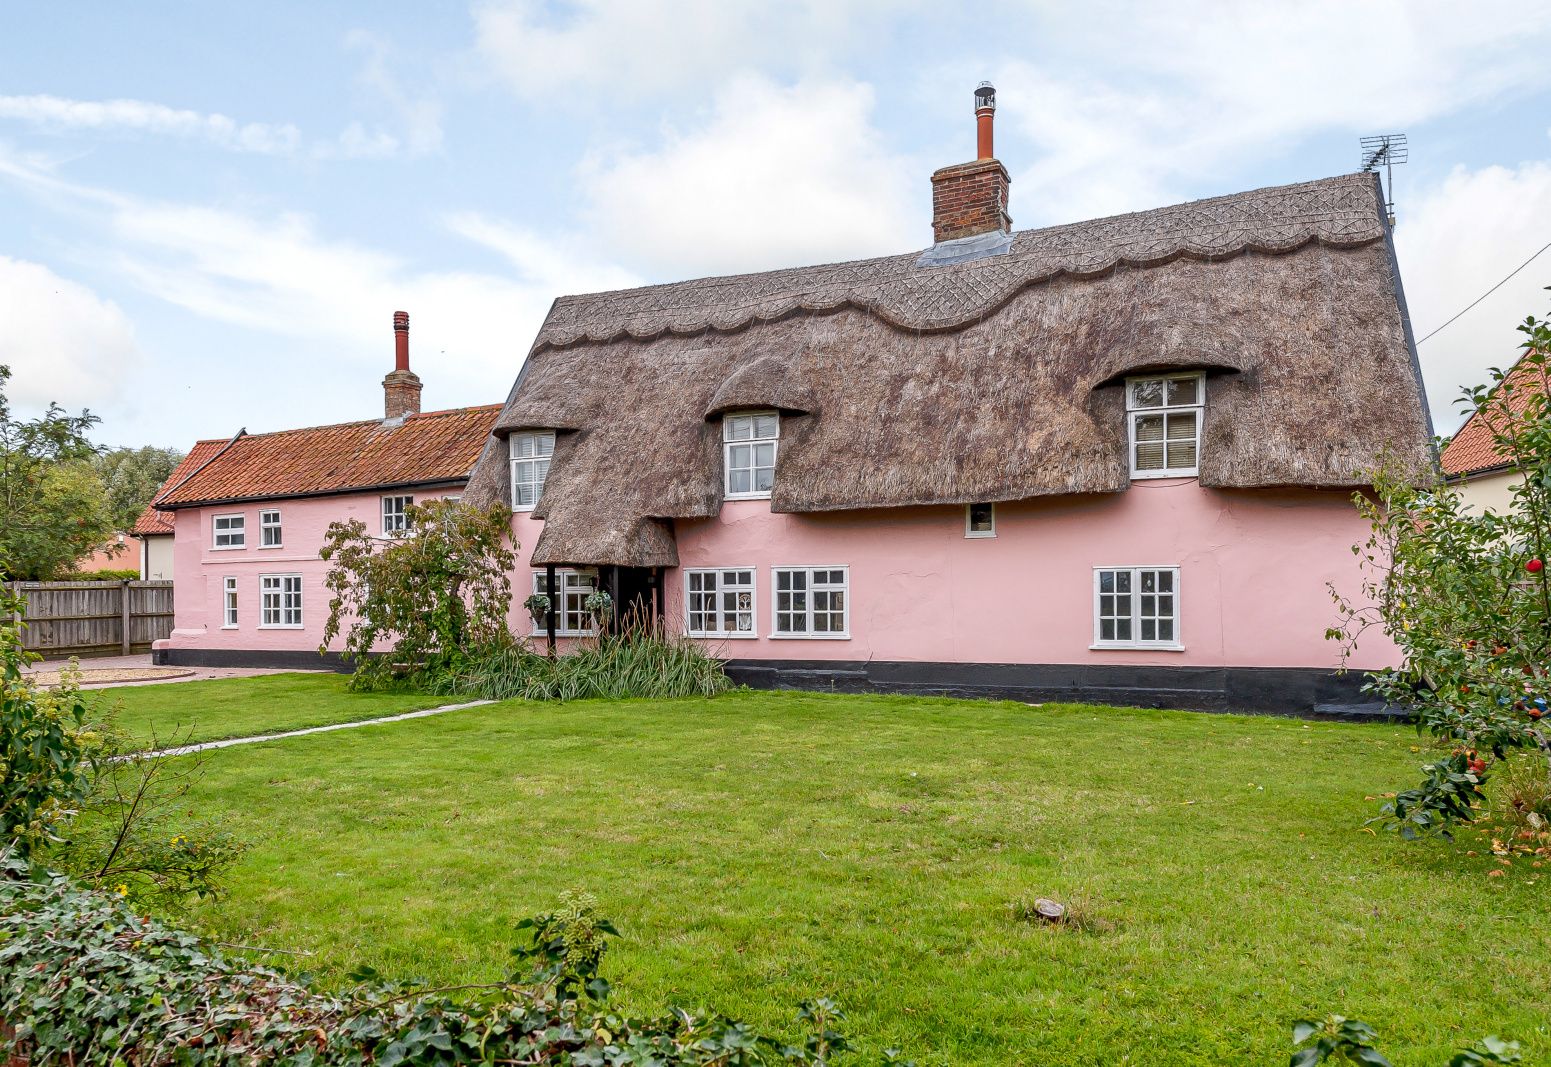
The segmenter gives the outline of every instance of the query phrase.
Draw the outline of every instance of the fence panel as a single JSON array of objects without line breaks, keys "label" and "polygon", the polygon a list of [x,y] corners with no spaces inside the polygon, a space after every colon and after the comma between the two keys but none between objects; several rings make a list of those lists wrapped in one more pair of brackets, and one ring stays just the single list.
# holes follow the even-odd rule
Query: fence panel
[{"label": "fence panel", "polygon": [[169,636],[172,628],[172,581],[85,581],[81,582],[11,582],[12,589],[26,598],[23,639],[26,648],[51,656],[119,654],[149,650],[152,641]]}]

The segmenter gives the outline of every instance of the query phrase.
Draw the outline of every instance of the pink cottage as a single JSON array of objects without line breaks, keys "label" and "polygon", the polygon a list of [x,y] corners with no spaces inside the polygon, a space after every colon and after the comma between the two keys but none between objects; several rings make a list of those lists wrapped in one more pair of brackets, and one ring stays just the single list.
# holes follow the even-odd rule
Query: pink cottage
[{"label": "pink cottage", "polygon": [[[991,88],[976,96],[982,158],[932,175],[934,244],[921,253],[561,298],[552,307],[469,481],[469,499],[510,503],[522,564],[513,599],[549,589],[558,608],[536,638],[569,639],[588,632],[587,593],[604,588],[619,608],[656,614],[727,658],[732,676],[755,686],[891,691],[1310,712],[1358,703],[1359,675],[1336,675],[1337,649],[1322,636],[1335,617],[1326,584],[1358,591],[1352,546],[1367,534],[1350,501],[1385,455],[1419,475],[1431,470],[1430,427],[1388,223],[1375,175],[1355,174],[1041,230],[1011,231],[1008,172],[990,151]],[[1358,668],[1390,663],[1395,649],[1378,639],[1363,642]]]},{"label": "pink cottage", "polygon": [[408,313],[394,314],[395,368],[384,380],[385,418],[261,434],[240,431],[228,440],[199,440],[136,525],[152,536],[170,537],[174,591],[174,629],[168,639],[156,642],[153,655],[158,664],[313,667],[341,664],[337,654],[320,660],[319,651],[331,599],[323,581],[328,567],[318,556],[328,525],[336,520],[361,519],[370,531],[388,534],[404,529],[407,504],[461,494],[473,465],[488,439],[499,405],[420,413],[421,380],[409,369]]}]

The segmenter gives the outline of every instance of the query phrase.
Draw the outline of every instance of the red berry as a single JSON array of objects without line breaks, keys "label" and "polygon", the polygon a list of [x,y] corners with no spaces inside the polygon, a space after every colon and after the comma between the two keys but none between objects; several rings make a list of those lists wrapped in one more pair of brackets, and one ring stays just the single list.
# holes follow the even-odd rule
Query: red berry
[{"label": "red berry", "polygon": [[1479,777],[1483,774],[1486,768],[1486,764],[1484,760],[1478,758],[1469,762],[1468,769],[1471,773]]},{"label": "red berry", "polygon": [[1538,707],[1530,709],[1528,713],[1530,718],[1537,720],[1541,718],[1544,714]]},{"label": "red berry", "polygon": [[1543,564],[1541,560],[1537,558],[1533,558],[1526,562],[1525,569],[1531,573],[1539,573],[1543,568]]}]

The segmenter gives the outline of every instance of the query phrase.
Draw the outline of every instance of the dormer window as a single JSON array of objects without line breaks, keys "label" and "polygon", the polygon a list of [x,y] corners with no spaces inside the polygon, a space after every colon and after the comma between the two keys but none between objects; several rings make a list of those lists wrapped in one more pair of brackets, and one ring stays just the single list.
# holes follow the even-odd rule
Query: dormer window
[{"label": "dormer window", "polygon": [[552,431],[533,431],[513,434],[509,437],[509,449],[512,482],[511,499],[513,511],[532,511],[542,492],[554,449],[555,435]]},{"label": "dormer window", "polygon": [[754,412],[740,415],[728,415],[723,418],[724,439],[725,495],[727,499],[770,498],[773,483],[779,435],[779,415],[775,412]]},{"label": "dormer window", "polygon": [[1127,410],[1130,438],[1131,474],[1132,478],[1185,477],[1197,475],[1202,416],[1204,405],[1204,376],[1198,372],[1129,379],[1126,384]]}]

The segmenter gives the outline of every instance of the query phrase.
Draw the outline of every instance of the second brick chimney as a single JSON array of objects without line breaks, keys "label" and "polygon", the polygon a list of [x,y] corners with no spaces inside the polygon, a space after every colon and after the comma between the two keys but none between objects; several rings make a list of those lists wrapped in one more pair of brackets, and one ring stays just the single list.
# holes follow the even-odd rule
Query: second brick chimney
[{"label": "second brick chimney", "polygon": [[392,317],[395,336],[395,369],[383,379],[385,414],[386,419],[395,419],[420,413],[422,382],[409,368],[409,350],[408,343],[409,317],[406,311],[396,311]]},{"label": "second brick chimney", "polygon": [[994,232],[1009,233],[1012,221],[1008,209],[1010,178],[1004,166],[994,157],[993,126],[995,107],[995,89],[989,82],[983,82],[975,91],[978,158],[973,162],[941,168],[932,175],[934,241],[938,243]]}]

